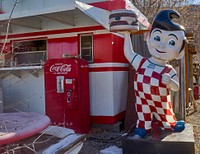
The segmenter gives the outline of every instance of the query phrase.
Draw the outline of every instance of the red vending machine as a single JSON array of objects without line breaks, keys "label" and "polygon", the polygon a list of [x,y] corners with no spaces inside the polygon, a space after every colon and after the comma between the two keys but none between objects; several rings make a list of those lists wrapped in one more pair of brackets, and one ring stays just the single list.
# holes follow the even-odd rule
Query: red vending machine
[{"label": "red vending machine", "polygon": [[63,58],[61,59],[51,59],[46,62],[44,66],[45,88],[45,101],[46,115],[50,117],[52,125],[57,125],[62,126],[73,129],[76,133],[87,133],[90,129],[90,114],[89,83],[89,79],[88,64],[85,60],[77,58]]}]

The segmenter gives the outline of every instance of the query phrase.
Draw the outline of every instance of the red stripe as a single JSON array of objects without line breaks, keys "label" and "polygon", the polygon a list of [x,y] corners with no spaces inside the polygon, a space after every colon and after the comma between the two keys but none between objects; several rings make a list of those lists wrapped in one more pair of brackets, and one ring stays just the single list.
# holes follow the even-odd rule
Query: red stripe
[{"label": "red stripe", "polygon": [[125,7],[125,1],[123,0],[111,0],[113,1],[98,2],[94,3],[90,3],[90,5],[100,8],[105,9],[109,11],[120,9],[124,9]]},{"label": "red stripe", "polygon": [[23,41],[27,41],[40,40],[46,40],[48,38],[46,37],[38,37],[36,38],[29,38],[17,40],[11,40],[11,43]]},{"label": "red stripe", "polygon": [[[56,34],[69,33],[76,32],[91,31],[96,30],[100,30],[105,29],[104,27],[100,26],[89,26],[87,27],[72,28],[68,29],[54,30],[43,31],[35,32],[26,33],[18,34],[12,34],[8,36],[9,39],[12,38],[27,37],[40,36],[43,35],[41,36],[45,35],[46,36]],[[5,38],[5,34],[4,36],[0,36],[0,39],[4,39]]]},{"label": "red stripe", "polygon": [[127,67],[102,67],[98,68],[89,68],[89,72],[101,72],[114,71],[127,71],[130,69]]},{"label": "red stripe", "polygon": [[92,124],[114,124],[119,121],[125,118],[125,111],[122,112],[114,116],[91,116],[91,120]]}]

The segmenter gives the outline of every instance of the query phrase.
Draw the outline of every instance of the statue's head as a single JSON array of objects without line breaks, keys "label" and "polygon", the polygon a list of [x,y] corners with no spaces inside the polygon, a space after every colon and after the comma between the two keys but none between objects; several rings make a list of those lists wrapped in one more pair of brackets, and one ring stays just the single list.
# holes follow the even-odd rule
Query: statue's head
[{"label": "statue's head", "polygon": [[147,43],[150,54],[154,57],[165,61],[169,61],[175,59],[179,59],[183,56],[185,43],[186,41],[185,30],[183,26],[172,21],[173,18],[180,18],[180,17],[179,13],[173,10],[164,10],[160,12],[159,12],[155,18],[154,18],[151,30],[147,40]]}]

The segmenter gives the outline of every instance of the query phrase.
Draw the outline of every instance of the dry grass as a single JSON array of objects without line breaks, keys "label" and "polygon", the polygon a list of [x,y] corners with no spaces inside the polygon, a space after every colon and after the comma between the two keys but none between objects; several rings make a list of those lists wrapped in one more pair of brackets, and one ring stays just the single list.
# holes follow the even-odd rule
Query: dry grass
[{"label": "dry grass", "polygon": [[186,118],[186,121],[191,124],[193,125],[194,134],[195,140],[195,154],[200,154],[200,100],[195,101],[197,102],[197,111],[194,112],[194,111],[192,108],[189,114]]},{"label": "dry grass", "polygon": [[23,139],[23,140],[2,146],[0,146],[0,153],[3,154],[40,154],[42,150],[47,148],[49,145],[57,143],[60,140],[54,136],[47,135],[43,134],[38,134],[29,138]]}]

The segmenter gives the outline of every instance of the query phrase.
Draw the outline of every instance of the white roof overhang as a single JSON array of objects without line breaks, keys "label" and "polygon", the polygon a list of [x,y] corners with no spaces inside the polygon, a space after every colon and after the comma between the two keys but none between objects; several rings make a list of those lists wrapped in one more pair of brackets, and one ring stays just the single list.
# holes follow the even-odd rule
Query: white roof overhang
[{"label": "white roof overhang", "polygon": [[49,24],[52,24],[50,23],[54,22],[69,26],[75,26],[74,19],[77,15],[78,16],[85,13],[76,8],[75,3],[72,4],[74,5],[67,6],[63,6],[47,8],[38,10],[38,9],[33,10],[17,11],[14,10],[12,14],[10,13],[8,13],[0,14],[0,33],[2,34],[6,33],[8,25],[9,20],[11,17],[9,28],[9,33],[16,33],[14,28],[13,27],[17,26],[22,28],[28,28],[32,29],[29,31],[34,31],[47,30],[49,29],[48,26],[44,26],[44,24],[45,22]]},{"label": "white roof overhang", "polygon": [[[110,12],[106,10],[89,5],[82,2],[76,1],[72,4],[74,5],[66,6],[58,6],[54,8],[54,7],[37,10],[30,10],[14,12],[13,13],[11,17],[9,29],[9,33],[13,34],[18,32],[15,29],[17,25],[18,29],[20,26],[23,31],[23,28],[27,28],[32,30],[30,31],[38,31],[49,30],[49,26],[44,26],[44,23],[52,24],[50,23],[54,22],[59,23],[67,27],[76,27],[75,18],[79,16],[79,17],[84,15],[105,27],[105,28],[109,30],[109,16]],[[5,14],[0,14],[0,31],[2,35],[6,33],[7,31],[8,22],[10,17],[10,16],[9,12]],[[136,9],[138,8],[134,8],[131,3],[127,3],[127,9],[132,9],[136,11],[139,15],[141,17],[139,10]],[[148,20],[142,15],[141,21],[145,21],[146,26],[143,23],[143,28],[149,26]],[[28,30],[24,30],[25,33]],[[129,2],[128,0],[126,1]]]}]

